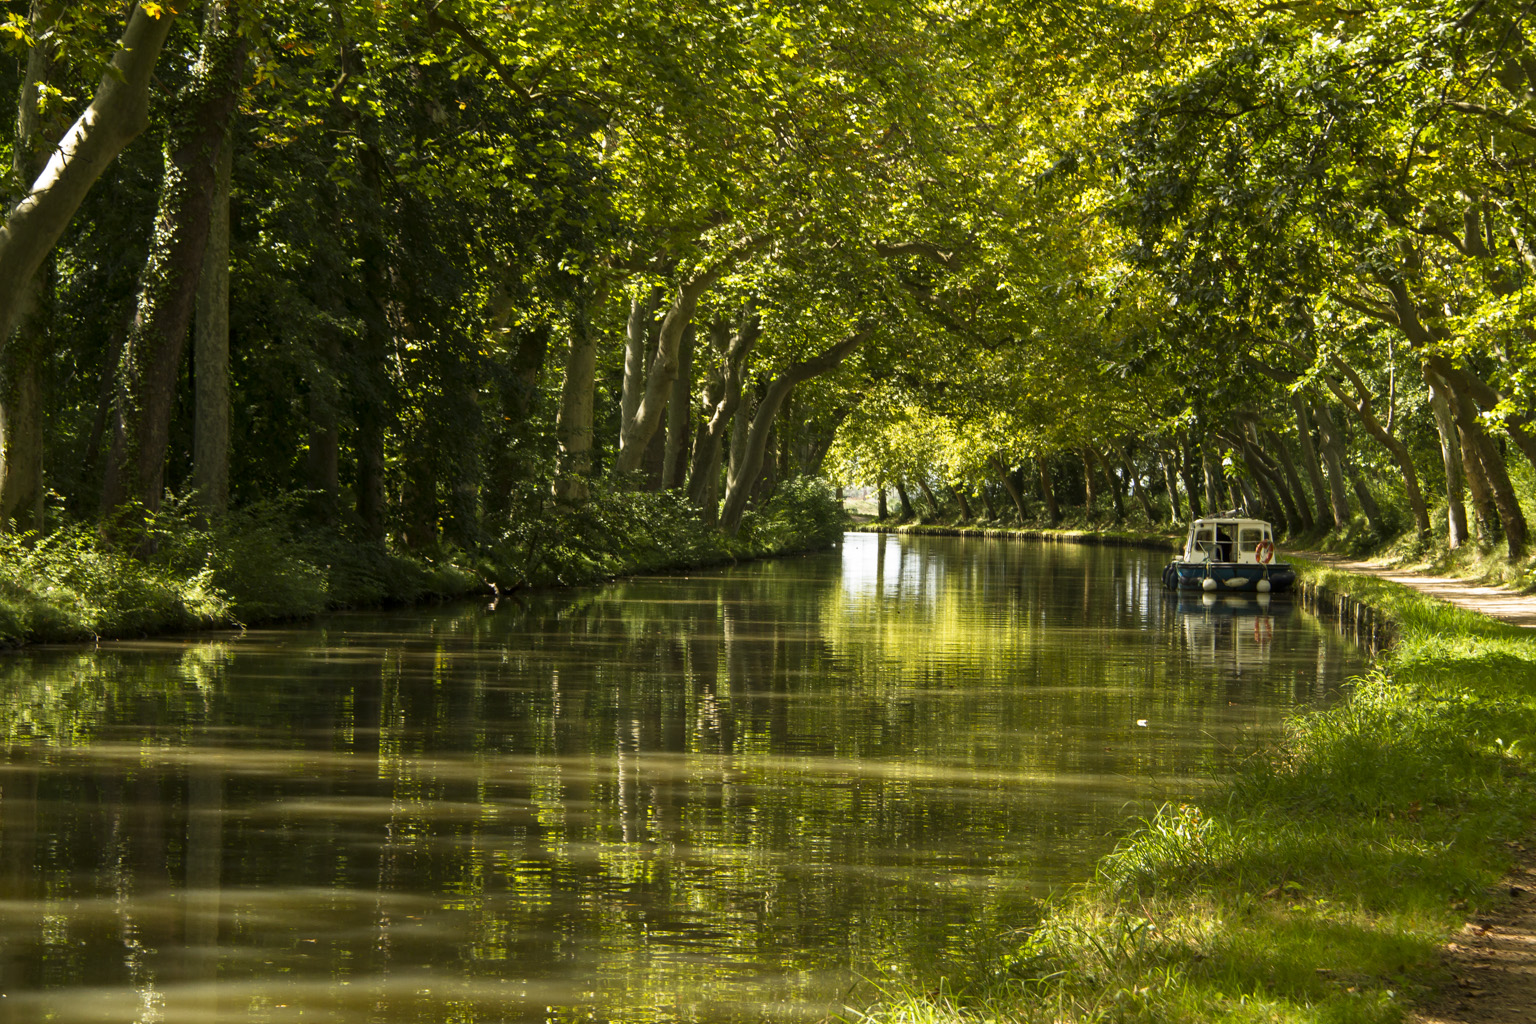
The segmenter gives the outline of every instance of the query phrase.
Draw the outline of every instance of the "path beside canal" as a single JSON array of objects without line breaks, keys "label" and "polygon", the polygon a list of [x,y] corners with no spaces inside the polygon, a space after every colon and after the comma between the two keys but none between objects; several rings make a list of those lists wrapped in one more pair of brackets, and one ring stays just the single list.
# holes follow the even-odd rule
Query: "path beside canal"
[{"label": "path beside canal", "polygon": [[[1419,1024],[1536,1024],[1536,853],[1527,845],[1515,845],[1516,865],[1500,884],[1503,891],[1497,911],[1468,920],[1459,935],[1446,945],[1442,956],[1454,980],[1412,1018]],[[1536,594],[1523,594],[1507,588],[1418,573],[1408,569],[1310,552],[1303,556],[1343,570],[1388,580],[1449,602],[1525,628],[1536,628]]]}]

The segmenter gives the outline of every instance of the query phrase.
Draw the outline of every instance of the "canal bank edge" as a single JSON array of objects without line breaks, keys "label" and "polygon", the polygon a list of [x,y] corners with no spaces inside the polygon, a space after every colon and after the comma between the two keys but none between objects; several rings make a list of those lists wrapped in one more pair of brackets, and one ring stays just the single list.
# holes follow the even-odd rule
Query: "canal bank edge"
[{"label": "canal bank edge", "polygon": [[210,524],[183,505],[170,505],[148,519],[139,533],[155,540],[147,552],[114,540],[89,524],[68,525],[49,535],[0,534],[0,649],[39,643],[81,643],[230,629],[306,620],[333,610],[420,605],[524,591],[591,585],[637,574],[681,571],[828,549],[840,543],[848,524],[845,512],[827,487],[815,482],[782,484],[763,508],[747,511],[735,536],[704,522],[686,499],[671,492],[607,491],[580,505],[554,505],[470,551],[449,546],[415,551],[353,538],[338,530],[305,526],[292,517],[292,502],[276,502],[236,510]]},{"label": "canal bank edge", "polygon": [[857,532],[923,536],[977,537],[1134,547],[1156,550],[1178,551],[1181,546],[1182,534],[1129,531],[1103,531],[992,527],[933,524],[898,524],[865,522],[853,525],[850,530]]},{"label": "canal bank edge", "polygon": [[1306,606],[1367,636],[1377,662],[1338,706],[1293,717],[1284,742],[1256,752],[1225,785],[1196,804],[1168,805],[1133,829],[1099,864],[1093,881],[1047,901],[1041,921],[1012,940],[978,935],[975,962],[951,971],[936,988],[882,989],[859,1018],[871,1021],[1108,1020],[1427,1022],[1523,1020],[1498,1008],[1536,1006],[1518,988],[1501,995],[1489,985],[1519,986],[1531,980],[1476,947],[1532,897],[1508,880],[1531,844],[1536,794],[1531,778],[1536,732],[1536,634],[1416,593],[1403,585],[1302,561],[1301,599]]}]

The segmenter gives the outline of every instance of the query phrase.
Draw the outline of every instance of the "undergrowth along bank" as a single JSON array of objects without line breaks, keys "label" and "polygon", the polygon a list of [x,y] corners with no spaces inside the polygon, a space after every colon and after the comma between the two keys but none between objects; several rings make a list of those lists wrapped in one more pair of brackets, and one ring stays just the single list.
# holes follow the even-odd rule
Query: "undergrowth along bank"
[{"label": "undergrowth along bank", "polygon": [[1126,835],[1086,884],[1048,903],[1039,921],[1009,937],[977,936],[969,957],[949,965],[942,981],[883,988],[874,1007],[854,1016],[870,1022],[1093,1021],[1254,1021],[1383,1024],[1404,1019],[1415,1002],[1447,982],[1438,950],[1466,919],[1500,898],[1492,887],[1512,863],[1511,845],[1530,835],[1536,802],[1530,771],[1536,735],[1536,635],[1391,583],[1299,562],[1303,581],[1376,609],[1395,623],[1395,642],[1337,706],[1294,716],[1281,743],[1256,753],[1217,791],[1196,803],[1165,807]]},{"label": "undergrowth along bank", "polygon": [[535,587],[581,585],[630,574],[696,567],[828,547],[839,541],[848,517],[825,485],[810,481],[782,484],[765,507],[746,513],[740,531],[732,537],[703,522],[693,504],[673,493],[612,491],[579,506],[550,503],[538,513],[511,521],[473,547],[410,551],[357,539],[345,530],[307,526],[299,512],[302,496],[251,506],[208,523],[189,504],[173,502],[135,528],[129,543],[92,524],[67,525],[47,535],[0,535],[0,645],[115,638],[307,618],[330,609],[413,603]]}]

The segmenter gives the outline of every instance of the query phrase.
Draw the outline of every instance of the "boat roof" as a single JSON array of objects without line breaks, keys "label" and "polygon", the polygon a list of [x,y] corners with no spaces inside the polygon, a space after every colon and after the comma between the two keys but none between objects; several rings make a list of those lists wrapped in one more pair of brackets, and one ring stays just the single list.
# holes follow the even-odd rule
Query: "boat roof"
[{"label": "boat roof", "polygon": [[1221,515],[1198,518],[1192,521],[1191,526],[1197,527],[1202,525],[1213,524],[1258,525],[1266,528],[1271,528],[1271,523],[1265,520],[1237,515]]}]

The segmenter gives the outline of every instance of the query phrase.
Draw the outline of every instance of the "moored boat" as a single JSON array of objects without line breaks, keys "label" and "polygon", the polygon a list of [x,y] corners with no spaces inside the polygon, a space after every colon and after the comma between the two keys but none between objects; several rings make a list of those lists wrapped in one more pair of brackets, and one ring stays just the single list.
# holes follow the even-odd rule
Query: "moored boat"
[{"label": "moored boat", "polygon": [[1213,592],[1284,592],[1295,582],[1295,573],[1288,563],[1276,561],[1272,529],[1270,522],[1236,515],[1221,515],[1192,521],[1183,551],[1164,568],[1162,579],[1168,589]]}]

